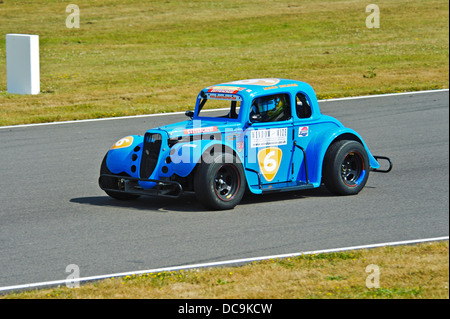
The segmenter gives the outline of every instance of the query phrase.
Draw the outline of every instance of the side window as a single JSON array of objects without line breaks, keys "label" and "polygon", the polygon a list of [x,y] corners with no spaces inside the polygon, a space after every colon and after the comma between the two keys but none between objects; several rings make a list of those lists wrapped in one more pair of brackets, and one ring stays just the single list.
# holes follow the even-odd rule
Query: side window
[{"label": "side window", "polygon": [[299,92],[296,96],[296,112],[298,117],[301,118],[307,118],[311,117],[312,113],[310,105],[305,95]]},{"label": "side window", "polygon": [[290,99],[288,94],[276,94],[262,97],[254,99],[252,103],[250,115],[250,120],[253,122],[270,122],[283,121],[287,120],[291,118],[291,112]]}]

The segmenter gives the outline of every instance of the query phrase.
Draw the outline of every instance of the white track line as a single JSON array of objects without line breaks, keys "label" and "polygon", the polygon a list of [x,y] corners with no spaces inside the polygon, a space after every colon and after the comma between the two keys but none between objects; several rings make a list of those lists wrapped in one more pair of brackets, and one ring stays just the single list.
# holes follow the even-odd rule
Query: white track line
[{"label": "white track line", "polygon": [[319,100],[319,102],[335,101],[344,100],[364,99],[371,98],[384,97],[388,97],[400,95],[409,95],[416,94],[429,93],[442,92],[449,91],[449,89],[439,89],[435,90],[431,90],[419,91],[407,92],[391,93],[381,94],[377,95],[377,94],[373,95],[359,96],[352,97],[334,98],[323,100]]},{"label": "white track line", "polygon": [[305,255],[319,254],[336,252],[376,248],[379,247],[405,245],[436,241],[440,241],[449,240],[449,236],[411,240],[365,245],[347,247],[295,253],[258,257],[247,258],[224,261],[213,262],[161,268],[111,274],[77,278],[79,279],[70,279],[42,282],[10,286],[0,287],[0,292],[20,290],[34,288],[40,288],[48,286],[54,286],[77,283],[100,280],[104,279],[121,277],[152,273],[165,272],[212,267],[223,266],[233,264],[240,264],[258,261],[294,257]]},{"label": "white track line", "polygon": [[[116,117],[102,118],[96,119],[76,120],[55,122],[39,123],[29,124],[25,124],[6,126],[0,126],[0,130],[5,129],[19,128],[30,127],[43,126],[56,125],[67,124],[80,123],[102,121],[114,120],[127,119],[149,117],[163,116],[170,115],[178,115],[186,113],[184,112],[172,112],[170,113],[164,113],[148,114],[128,116]],[[323,100],[319,100],[318,102],[327,102],[347,100],[362,99],[374,98],[395,96],[400,95],[406,95],[428,93],[433,93],[449,91],[449,89],[437,89],[439,90],[434,90],[416,91],[410,92],[392,93],[375,95],[359,96],[353,97],[335,98]],[[206,110],[202,112],[209,111],[213,111],[226,110],[227,108],[222,109]]]}]

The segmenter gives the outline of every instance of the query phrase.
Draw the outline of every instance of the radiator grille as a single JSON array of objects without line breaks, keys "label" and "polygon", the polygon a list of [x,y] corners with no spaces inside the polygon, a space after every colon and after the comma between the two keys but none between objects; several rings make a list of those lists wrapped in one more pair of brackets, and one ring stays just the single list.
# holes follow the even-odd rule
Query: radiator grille
[{"label": "radiator grille", "polygon": [[140,168],[140,178],[149,178],[153,172],[157,164],[161,146],[162,142],[162,138],[161,134],[155,133],[146,133],[144,137],[144,143],[143,147],[141,163]]}]

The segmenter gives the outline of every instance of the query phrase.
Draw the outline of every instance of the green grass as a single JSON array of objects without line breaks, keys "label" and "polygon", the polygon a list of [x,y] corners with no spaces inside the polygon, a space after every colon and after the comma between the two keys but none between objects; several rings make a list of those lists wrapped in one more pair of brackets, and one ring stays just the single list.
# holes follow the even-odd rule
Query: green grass
[{"label": "green grass", "polygon": [[[0,125],[4,125],[178,111],[183,111],[192,107],[199,90],[208,85],[246,78],[271,77],[291,78],[308,82],[315,88],[319,98],[325,98],[444,88],[448,88],[449,48],[449,3],[442,0],[406,1],[379,1],[380,15],[380,29],[368,29],[365,25],[366,15],[364,1],[236,1],[158,1],[146,2],[134,0],[77,1],[80,11],[80,29],[67,29],[65,23],[68,14],[64,10],[71,1],[20,1],[4,0],[0,5]],[[33,96],[23,96],[6,93],[5,38],[6,33],[38,34],[40,38],[41,94]]]}]

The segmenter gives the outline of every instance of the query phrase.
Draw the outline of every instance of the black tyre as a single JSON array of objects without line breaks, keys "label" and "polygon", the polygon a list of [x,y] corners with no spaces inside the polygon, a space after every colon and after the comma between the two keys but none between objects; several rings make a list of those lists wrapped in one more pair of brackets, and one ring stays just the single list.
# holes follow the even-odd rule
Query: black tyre
[{"label": "black tyre", "polygon": [[221,153],[212,157],[212,161],[205,162],[201,162],[197,168],[194,179],[194,188],[197,199],[205,206],[209,208],[222,210],[234,208],[241,200],[245,191],[245,176],[242,164],[237,161],[236,157],[230,154]]},{"label": "black tyre", "polygon": [[325,156],[323,165],[323,180],[326,187],[330,192],[341,195],[354,195],[359,193],[365,185],[369,176],[369,161],[367,153],[364,147],[361,143],[351,140],[342,140],[334,143],[330,146]]},{"label": "black tyre", "polygon": [[[130,194],[122,192],[116,191],[118,192],[104,190],[106,194],[115,199],[122,200],[131,200],[136,199],[140,197],[139,195]],[[103,182],[107,188],[111,188],[113,189],[118,187],[116,179],[111,179],[105,178]],[[100,170],[100,175],[105,174],[112,174],[108,168],[106,164],[106,163],[107,153],[103,159]]]}]

